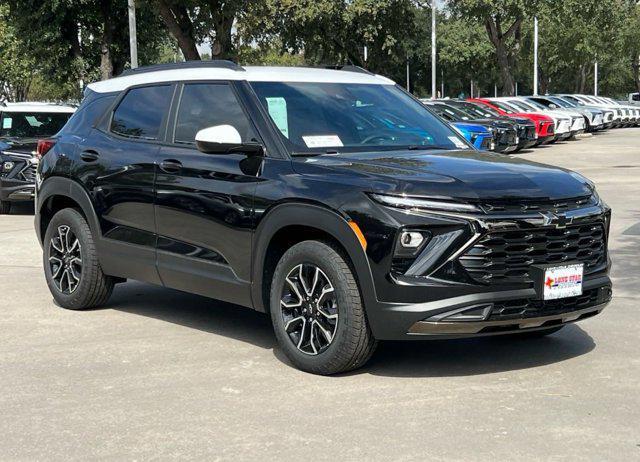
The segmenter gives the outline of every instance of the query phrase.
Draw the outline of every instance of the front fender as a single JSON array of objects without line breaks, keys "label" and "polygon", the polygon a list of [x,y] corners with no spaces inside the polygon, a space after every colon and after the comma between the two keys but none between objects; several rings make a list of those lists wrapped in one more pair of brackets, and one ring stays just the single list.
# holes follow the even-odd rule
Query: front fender
[{"label": "front fender", "polygon": [[296,203],[286,203],[275,206],[261,220],[256,230],[253,247],[252,276],[252,299],[254,308],[259,311],[266,312],[267,308],[264,303],[262,290],[263,286],[263,266],[265,262],[269,245],[272,239],[278,231],[288,226],[301,226],[312,227],[329,234],[344,248],[353,265],[365,306],[373,306],[377,301],[372,275],[367,256],[358,239],[349,225],[347,219],[332,210],[316,205]]}]

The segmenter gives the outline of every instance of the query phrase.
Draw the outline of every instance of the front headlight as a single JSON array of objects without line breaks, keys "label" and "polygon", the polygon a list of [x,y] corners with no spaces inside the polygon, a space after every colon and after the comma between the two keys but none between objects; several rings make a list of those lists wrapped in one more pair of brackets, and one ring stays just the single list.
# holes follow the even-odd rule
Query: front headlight
[{"label": "front headlight", "polygon": [[392,207],[406,209],[418,209],[444,211],[465,212],[480,212],[480,209],[474,205],[465,203],[429,199],[409,196],[400,196],[377,194],[371,194],[372,199],[381,204]]}]

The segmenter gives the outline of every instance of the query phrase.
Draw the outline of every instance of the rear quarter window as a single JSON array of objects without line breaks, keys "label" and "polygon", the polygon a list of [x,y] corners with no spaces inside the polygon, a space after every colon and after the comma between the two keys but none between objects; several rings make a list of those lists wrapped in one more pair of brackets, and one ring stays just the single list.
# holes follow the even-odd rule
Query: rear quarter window
[{"label": "rear quarter window", "polygon": [[62,133],[80,136],[87,136],[91,130],[100,120],[105,113],[115,101],[117,95],[108,95],[93,97],[87,97],[81,106],[73,115],[62,130]]},{"label": "rear quarter window", "polygon": [[169,108],[172,94],[172,85],[159,85],[154,86],[135,88],[128,91],[114,112],[111,124],[111,131],[116,134],[128,137],[149,140],[157,140],[160,136],[160,130],[165,116]]}]

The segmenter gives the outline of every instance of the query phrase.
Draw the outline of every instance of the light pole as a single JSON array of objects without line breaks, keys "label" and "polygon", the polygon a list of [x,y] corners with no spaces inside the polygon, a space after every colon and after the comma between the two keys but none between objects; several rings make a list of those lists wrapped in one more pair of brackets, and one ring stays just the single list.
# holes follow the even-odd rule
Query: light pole
[{"label": "light pole", "polygon": [[129,31],[130,46],[130,50],[131,68],[134,69],[138,67],[137,39],[136,25],[135,8],[135,0],[128,0]]},{"label": "light pole", "polygon": [[406,87],[407,91],[410,91],[410,70],[409,57],[407,54],[406,63]]},{"label": "light pole", "polygon": [[595,61],[594,66],[594,96],[598,96],[598,63],[599,62]]},{"label": "light pole", "polygon": [[534,16],[534,59],[533,88],[533,92],[534,96],[538,96],[538,18]]},{"label": "light pole", "polygon": [[431,14],[431,51],[432,71],[431,75],[432,81],[432,99],[436,99],[436,16],[437,12],[436,5],[436,0],[431,0],[431,5],[432,9]]}]

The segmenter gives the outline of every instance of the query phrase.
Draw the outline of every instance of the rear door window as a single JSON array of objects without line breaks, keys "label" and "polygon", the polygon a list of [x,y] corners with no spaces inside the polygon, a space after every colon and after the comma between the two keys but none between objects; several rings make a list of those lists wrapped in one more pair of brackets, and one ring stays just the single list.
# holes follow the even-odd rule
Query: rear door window
[{"label": "rear door window", "polygon": [[119,135],[134,138],[149,140],[156,140],[160,138],[160,130],[171,101],[172,91],[172,85],[142,87],[131,89],[120,102],[113,115],[111,126],[111,131]]}]

